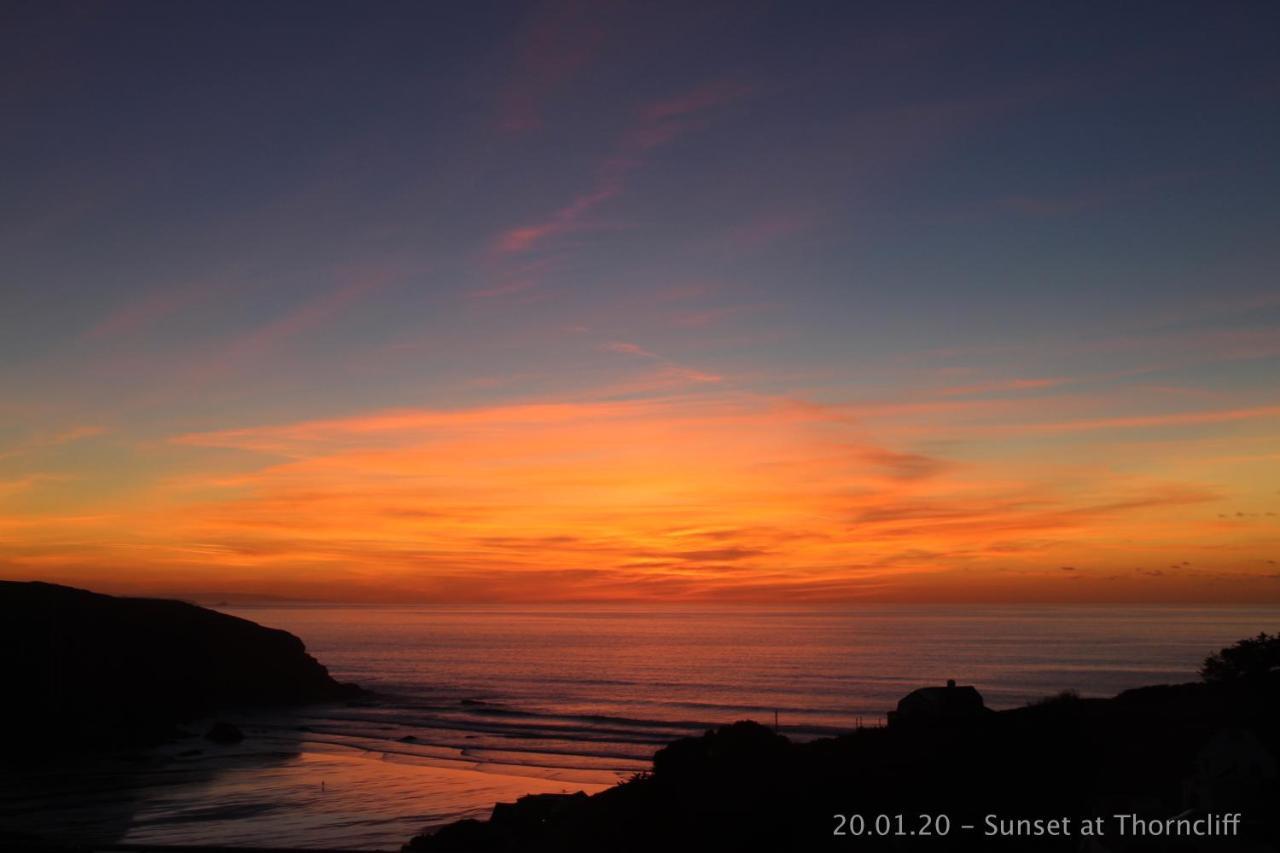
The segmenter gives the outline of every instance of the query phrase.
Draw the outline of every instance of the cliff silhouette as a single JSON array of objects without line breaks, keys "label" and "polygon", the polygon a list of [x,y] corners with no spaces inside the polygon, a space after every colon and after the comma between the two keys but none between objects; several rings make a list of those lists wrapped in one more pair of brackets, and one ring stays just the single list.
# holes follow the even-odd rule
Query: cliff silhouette
[{"label": "cliff silhouette", "polygon": [[0,722],[6,735],[5,756],[144,744],[168,737],[180,723],[226,708],[289,705],[352,698],[361,692],[357,686],[336,682],[292,634],[181,601],[116,597],[48,583],[0,581],[0,669],[5,681],[5,701],[0,704]]},{"label": "cliff silhouette", "polygon": [[[1254,677],[1135,689],[1109,699],[1082,699],[1069,692],[1017,709],[989,713],[965,688],[928,688],[906,697],[890,727],[862,729],[834,738],[798,744],[758,722],[743,721],[669,744],[654,755],[652,771],[595,795],[542,795],[496,806],[489,821],[464,820],[411,840],[404,853],[540,851],[767,850],[919,850],[1208,851],[1280,849],[1280,798],[1275,757],[1280,754],[1280,673],[1269,671]],[[1198,839],[1121,837],[1111,816],[1123,813],[1158,819],[1242,812],[1240,836]],[[1080,818],[1108,817],[1107,836],[985,837],[986,815],[1015,819],[1070,817],[1078,829]],[[861,815],[867,831],[849,838],[850,815]],[[893,816],[887,837],[875,832],[877,815]],[[946,815],[950,832],[939,834],[938,815]],[[926,837],[924,815],[934,818]]]}]

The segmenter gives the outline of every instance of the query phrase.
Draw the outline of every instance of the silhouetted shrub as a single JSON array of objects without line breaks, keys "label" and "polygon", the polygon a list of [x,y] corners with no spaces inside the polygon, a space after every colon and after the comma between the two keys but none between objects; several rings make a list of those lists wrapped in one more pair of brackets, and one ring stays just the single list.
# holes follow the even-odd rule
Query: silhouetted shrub
[{"label": "silhouetted shrub", "polygon": [[1206,658],[1200,671],[1201,677],[1207,682],[1222,682],[1263,677],[1270,673],[1280,671],[1280,634],[1274,635],[1259,633],[1257,637],[1244,639]]}]

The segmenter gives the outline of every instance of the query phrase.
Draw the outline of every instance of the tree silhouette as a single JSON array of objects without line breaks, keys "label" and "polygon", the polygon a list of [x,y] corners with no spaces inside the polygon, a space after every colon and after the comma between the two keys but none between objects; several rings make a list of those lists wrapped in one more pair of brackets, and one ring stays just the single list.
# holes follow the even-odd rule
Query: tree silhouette
[{"label": "tree silhouette", "polygon": [[1206,682],[1223,682],[1244,679],[1255,679],[1280,670],[1280,633],[1273,635],[1259,633],[1257,637],[1244,639],[1205,658],[1200,674]]}]

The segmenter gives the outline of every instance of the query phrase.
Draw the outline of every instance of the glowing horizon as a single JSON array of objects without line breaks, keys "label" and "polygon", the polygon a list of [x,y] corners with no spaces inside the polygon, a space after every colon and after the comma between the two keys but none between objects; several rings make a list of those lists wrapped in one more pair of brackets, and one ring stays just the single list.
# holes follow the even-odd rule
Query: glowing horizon
[{"label": "glowing horizon", "polygon": [[[218,20],[199,10],[153,9],[136,17],[32,10],[13,31],[9,63],[27,71],[8,96],[17,121],[4,168],[22,215],[0,220],[7,309],[0,317],[0,577],[64,582],[109,592],[381,602],[695,602],[813,604],[867,601],[1280,602],[1280,244],[1274,240],[1277,174],[1261,139],[1276,136],[1275,86],[1237,87],[1237,79],[1280,80],[1280,67],[1263,35],[1230,19],[1171,22],[1157,34],[1122,9],[1105,12],[1114,32],[1144,32],[1152,47],[1137,64],[1121,40],[1086,55],[1018,50],[1083,22],[1011,16],[924,30],[908,15],[839,8],[825,21],[794,20],[785,9],[707,13],[551,2],[488,21],[461,10],[369,10],[353,36],[347,8],[298,22],[271,10],[239,10]],[[16,42],[51,43],[69,59],[55,70]]]}]

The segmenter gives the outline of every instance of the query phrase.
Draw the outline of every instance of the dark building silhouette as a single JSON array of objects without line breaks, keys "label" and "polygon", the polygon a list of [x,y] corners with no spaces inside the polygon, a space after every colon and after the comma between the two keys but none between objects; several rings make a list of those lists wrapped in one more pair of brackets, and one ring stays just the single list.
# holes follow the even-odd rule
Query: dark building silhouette
[{"label": "dark building silhouette", "polygon": [[973,686],[958,686],[952,678],[944,687],[925,687],[913,691],[898,702],[897,710],[888,713],[888,722],[890,726],[917,723],[932,723],[969,720],[989,713],[981,695]]}]

